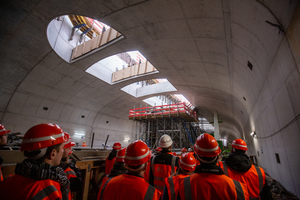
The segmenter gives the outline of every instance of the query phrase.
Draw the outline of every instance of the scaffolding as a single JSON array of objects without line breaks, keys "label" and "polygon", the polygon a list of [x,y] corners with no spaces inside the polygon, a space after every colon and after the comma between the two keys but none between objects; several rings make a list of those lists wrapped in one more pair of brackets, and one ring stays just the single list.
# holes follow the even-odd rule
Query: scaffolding
[{"label": "scaffolding", "polygon": [[193,146],[197,138],[201,133],[200,125],[197,119],[196,113],[190,109],[191,108],[184,103],[177,104],[173,104],[151,107],[143,107],[131,109],[129,111],[129,119],[136,121],[136,132],[136,139],[139,139],[145,142],[150,148],[155,149],[159,145],[158,142],[162,135],[167,134],[172,138],[173,142],[172,149],[174,150],[178,150],[184,147],[188,148]]}]

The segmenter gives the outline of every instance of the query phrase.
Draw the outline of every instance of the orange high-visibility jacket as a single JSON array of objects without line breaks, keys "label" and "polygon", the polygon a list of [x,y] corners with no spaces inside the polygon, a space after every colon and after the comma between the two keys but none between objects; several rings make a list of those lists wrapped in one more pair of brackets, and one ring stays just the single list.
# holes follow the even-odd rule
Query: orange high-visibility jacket
[{"label": "orange high-visibility jacket", "polygon": [[18,200],[22,199],[23,200],[30,200],[37,199],[50,200],[57,199],[61,200],[62,196],[59,183],[53,180],[49,179],[41,180],[37,180],[23,177],[19,175],[15,174],[1,183],[0,186],[0,191],[1,199]]},{"label": "orange high-visibility jacket", "polygon": [[108,160],[108,156],[107,155],[105,162],[105,174],[107,174],[108,175],[111,171],[115,162],[116,158],[115,156],[112,160]]},{"label": "orange high-visibility jacket", "polygon": [[186,177],[190,175],[181,174],[180,175],[169,177],[165,179],[165,184],[167,188],[168,196],[170,200],[177,200],[177,195],[179,187],[180,180],[185,178]]},{"label": "orange high-visibility jacket", "polygon": [[[161,153],[151,158],[151,163],[147,166],[150,166],[149,173],[150,173],[149,178],[149,183],[159,190],[162,194],[164,192],[165,182],[165,178],[169,177],[170,176],[176,172],[178,164],[178,160],[179,158],[172,155],[172,152],[167,152],[169,153]],[[161,159],[158,157],[161,157],[166,156],[166,155],[170,157],[171,155],[170,163],[164,162],[164,164],[160,163],[156,163],[156,156],[157,158],[157,160]]]},{"label": "orange high-visibility jacket", "polygon": [[[77,176],[74,170],[73,170],[69,167],[63,172],[65,172],[68,179],[69,180],[72,178],[77,178]],[[72,198],[72,192],[73,191],[69,190],[69,200],[73,199]]]},{"label": "orange high-visibility jacket", "polygon": [[69,181],[70,179],[71,178],[77,178],[77,176],[74,170],[73,170],[69,167],[63,172],[65,172],[68,179]]},{"label": "orange high-visibility jacket", "polygon": [[198,199],[215,200],[215,199],[222,200],[247,200],[249,199],[247,190],[244,184],[232,179],[227,176],[223,174],[222,175],[209,173],[196,173],[192,175],[185,178],[180,181],[179,190],[180,200],[194,200]]},{"label": "orange high-visibility jacket", "polygon": [[263,169],[254,165],[251,165],[251,168],[246,172],[239,172],[232,169],[228,166],[227,166],[225,162],[219,162],[220,167],[223,169],[225,175],[226,175],[233,179],[243,183],[247,186],[249,197],[254,200],[255,199],[260,199],[260,194],[265,184],[265,173]]},{"label": "orange high-visibility jacket", "polygon": [[162,195],[159,191],[152,186],[147,183],[143,178],[135,175],[127,174],[123,174],[112,178],[109,178],[100,188],[97,200],[110,200],[114,199],[119,200],[126,200],[130,199],[135,200],[145,200],[143,199],[152,200],[160,200],[160,199]]},{"label": "orange high-visibility jacket", "polygon": [[0,167],[0,181],[1,183],[4,179],[2,174],[1,165]]}]

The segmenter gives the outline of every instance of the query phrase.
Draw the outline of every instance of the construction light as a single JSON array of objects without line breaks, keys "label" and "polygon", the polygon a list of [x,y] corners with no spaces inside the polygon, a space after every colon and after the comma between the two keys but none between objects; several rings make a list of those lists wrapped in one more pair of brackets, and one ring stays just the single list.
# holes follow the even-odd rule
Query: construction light
[{"label": "construction light", "polygon": [[86,134],[84,133],[75,132],[74,135],[80,136],[84,136]]}]

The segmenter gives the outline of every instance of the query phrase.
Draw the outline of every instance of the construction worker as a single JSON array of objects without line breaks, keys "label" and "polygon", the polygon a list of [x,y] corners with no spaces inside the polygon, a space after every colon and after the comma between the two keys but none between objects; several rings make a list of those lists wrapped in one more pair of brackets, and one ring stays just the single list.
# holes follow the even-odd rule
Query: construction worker
[{"label": "construction worker", "polygon": [[269,187],[266,181],[265,174],[263,169],[252,164],[249,158],[246,154],[247,149],[247,145],[245,141],[241,139],[236,139],[231,144],[232,148],[231,153],[227,159],[223,162],[219,162],[220,166],[224,171],[225,175],[226,175],[233,179],[246,184],[248,191],[250,199],[272,199],[272,195]]},{"label": "construction worker", "polygon": [[127,199],[142,200],[146,199],[153,200],[159,200],[162,196],[160,192],[152,186],[147,183],[143,178],[146,168],[146,164],[150,158],[150,152],[148,147],[142,140],[137,140],[129,145],[126,150],[125,157],[125,166],[129,171],[125,174],[114,177],[109,178],[100,188],[97,200],[110,200],[114,199],[121,200],[129,200]]},{"label": "construction worker", "polygon": [[187,153],[187,149],[184,147],[183,149],[182,147],[181,153],[184,154],[182,153]]},{"label": "construction worker", "polygon": [[[6,145],[7,141],[7,134],[11,132],[11,131],[5,129],[5,128],[1,123],[0,126],[0,149],[4,148],[2,147]],[[0,181],[1,183],[4,179],[2,173],[1,167],[3,160],[0,155]]]},{"label": "construction worker", "polygon": [[225,175],[222,169],[216,165],[218,157],[221,151],[215,138],[211,135],[207,133],[203,133],[198,137],[194,146],[195,153],[197,158],[201,164],[197,166],[193,174],[181,180],[179,187],[179,192],[178,199],[185,200],[194,200],[198,199],[215,200],[215,199],[222,200],[232,200],[249,199],[247,190],[244,184],[232,179]]},{"label": "construction worker", "polygon": [[16,200],[20,199],[24,200],[41,199],[68,199],[69,189],[69,182],[64,171],[59,165],[64,151],[63,150],[64,144],[67,140],[63,130],[58,125],[49,123],[50,124],[41,124],[34,126],[27,131],[24,136],[20,148],[20,150],[24,152],[24,156],[28,158],[23,161],[24,162],[16,164],[15,173],[16,174],[0,183],[0,189],[1,199],[5,199]]},{"label": "construction worker", "polygon": [[149,174],[149,178],[147,177],[146,176],[145,180],[149,180],[149,184],[153,186],[158,189],[161,193],[163,193],[165,185],[165,179],[175,173],[178,167],[178,162],[179,158],[173,155],[171,149],[173,142],[170,136],[165,134],[166,135],[161,136],[160,141],[159,139],[159,144],[162,149],[161,153],[154,156],[151,159],[147,169],[147,174]]},{"label": "construction worker", "polygon": [[166,183],[165,189],[163,195],[163,200],[176,200],[177,198],[178,190],[181,179],[191,175],[195,169],[196,165],[196,162],[194,156],[187,153],[184,153],[179,160],[179,168],[176,173],[169,177],[165,179],[165,185]]},{"label": "construction worker", "polygon": [[64,151],[60,164],[60,167],[63,168],[64,172],[65,172],[67,177],[70,182],[70,186],[69,199],[71,200],[72,198],[72,192],[81,192],[82,181],[81,177],[81,173],[77,166],[74,163],[70,162],[70,155],[72,152],[72,146],[75,146],[75,143],[71,141],[71,139],[68,133],[65,133],[66,136],[68,141],[63,147]]},{"label": "construction worker", "polygon": [[116,155],[118,151],[122,148],[121,143],[117,142],[113,144],[113,148],[109,155],[106,157],[105,164],[105,174],[108,175],[113,167],[114,164],[116,159]]},{"label": "construction worker", "polygon": [[87,145],[85,141],[83,141],[82,147],[87,147]]},{"label": "construction worker", "polygon": [[115,162],[113,166],[113,167],[108,175],[105,175],[105,176],[102,181],[102,184],[106,182],[107,179],[113,177],[123,174],[127,172],[127,169],[126,169],[124,164],[126,148],[122,148],[122,149],[118,151],[116,157]]}]

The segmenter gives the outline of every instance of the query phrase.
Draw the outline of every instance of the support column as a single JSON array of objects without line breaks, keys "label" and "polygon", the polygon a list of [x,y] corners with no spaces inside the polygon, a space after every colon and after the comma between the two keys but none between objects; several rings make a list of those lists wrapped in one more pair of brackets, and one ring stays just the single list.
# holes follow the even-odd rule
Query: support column
[{"label": "support column", "polygon": [[220,140],[219,128],[218,115],[217,111],[215,111],[214,114],[214,136],[216,140]]}]

